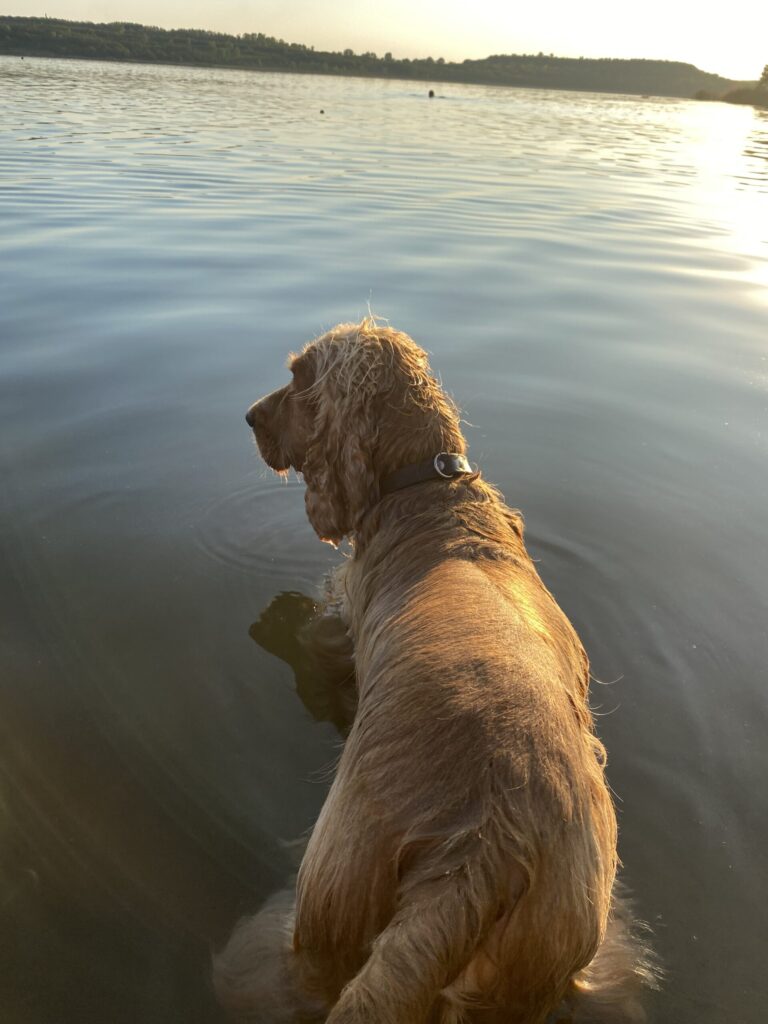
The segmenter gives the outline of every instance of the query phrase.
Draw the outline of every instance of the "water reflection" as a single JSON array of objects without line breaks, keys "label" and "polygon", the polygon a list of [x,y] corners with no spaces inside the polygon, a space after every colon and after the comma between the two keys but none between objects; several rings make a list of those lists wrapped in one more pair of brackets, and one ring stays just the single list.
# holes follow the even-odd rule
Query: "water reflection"
[{"label": "water reflection", "polygon": [[294,673],[297,694],[315,720],[332,722],[342,736],[346,736],[352,723],[356,704],[354,669],[350,661],[335,661],[331,663],[322,657],[322,651],[346,645],[346,631],[336,617],[318,615],[319,605],[312,599],[296,592],[282,592],[276,596],[249,630],[249,635],[260,647],[284,661]]}]

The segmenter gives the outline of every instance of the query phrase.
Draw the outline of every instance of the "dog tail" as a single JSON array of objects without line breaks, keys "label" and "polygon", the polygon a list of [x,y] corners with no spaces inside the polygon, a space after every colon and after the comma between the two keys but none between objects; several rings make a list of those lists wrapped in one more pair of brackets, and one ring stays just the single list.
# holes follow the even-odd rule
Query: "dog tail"
[{"label": "dog tail", "polygon": [[308,1021],[324,1021],[327,1008],[303,994],[292,948],[292,941],[295,913],[295,895],[293,889],[281,891],[271,897],[256,915],[241,920],[236,926],[223,951],[213,957],[213,983],[217,998],[234,1020],[249,1024],[292,1024],[298,1019]]},{"label": "dog tail", "polygon": [[481,830],[471,830],[429,854],[422,850],[415,866],[402,878],[397,911],[373,943],[368,960],[341,993],[327,1020],[327,1024],[401,1024],[405,1021],[439,1021],[443,1024],[504,1019],[505,1024],[540,1024],[570,989],[570,979],[576,966],[592,961],[600,940],[602,913],[586,886],[576,886],[563,864],[573,865],[574,857],[541,855],[534,884],[524,859],[506,858],[502,869],[496,853],[501,844]]},{"label": "dog tail", "polygon": [[641,1024],[647,1019],[641,1004],[643,989],[658,989],[663,974],[657,958],[647,942],[648,926],[634,918],[631,902],[618,885],[614,892],[605,936],[593,960],[574,978],[567,1001],[570,1005],[573,1024]]},{"label": "dog tail", "polygon": [[492,920],[492,886],[485,872],[453,869],[432,878],[421,877],[400,887],[398,910],[373,942],[368,960],[342,991],[327,1019],[327,1024],[360,1024],[364,1021],[379,1024],[402,1024],[406,1021],[426,1021],[439,1003],[441,991],[466,965]]}]

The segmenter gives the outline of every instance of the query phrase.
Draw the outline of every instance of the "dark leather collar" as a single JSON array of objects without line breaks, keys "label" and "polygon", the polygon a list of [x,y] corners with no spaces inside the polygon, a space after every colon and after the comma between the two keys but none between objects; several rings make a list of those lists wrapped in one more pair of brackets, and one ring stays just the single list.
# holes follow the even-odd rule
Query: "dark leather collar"
[{"label": "dark leather collar", "polygon": [[380,493],[382,497],[397,490],[411,486],[418,483],[439,479],[452,479],[457,476],[476,473],[465,456],[460,454],[444,452],[440,452],[432,458],[420,463],[403,467],[386,476],[382,481],[380,487]]}]

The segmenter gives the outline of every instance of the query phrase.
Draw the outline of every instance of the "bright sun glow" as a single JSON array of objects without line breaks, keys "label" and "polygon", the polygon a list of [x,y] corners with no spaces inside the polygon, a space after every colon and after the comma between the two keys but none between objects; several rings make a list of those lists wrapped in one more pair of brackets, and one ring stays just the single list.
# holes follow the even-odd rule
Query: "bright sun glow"
[{"label": "bright sun glow", "polygon": [[[739,275],[745,280],[761,285],[761,289],[752,293],[752,298],[768,303],[768,218],[755,217],[755,188],[766,189],[764,161],[768,153],[756,152],[756,147],[768,144],[768,123],[750,107],[735,108],[724,105],[690,104],[686,113],[686,133],[699,144],[688,149],[699,154],[694,193],[707,221],[711,222],[723,234],[717,238],[717,246],[742,258],[743,270]],[[701,245],[710,246],[712,241],[704,237]],[[740,161],[734,166],[734,154],[741,154]],[[760,174],[760,184],[755,181],[756,173]]]}]

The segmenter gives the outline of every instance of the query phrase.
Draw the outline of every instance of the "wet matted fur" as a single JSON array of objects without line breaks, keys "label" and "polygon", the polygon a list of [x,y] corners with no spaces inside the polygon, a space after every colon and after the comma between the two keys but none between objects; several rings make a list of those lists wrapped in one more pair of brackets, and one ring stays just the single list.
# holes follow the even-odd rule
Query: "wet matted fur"
[{"label": "wet matted fur", "polygon": [[425,482],[381,496],[385,475],[445,451],[466,453],[456,408],[430,372],[425,352],[404,334],[369,319],[357,325],[341,324],[291,357],[292,383],[257,402],[247,414],[264,460],[279,473],[295,467],[305,477],[307,515],[319,538],[336,543],[349,537],[352,553],[336,576],[329,613],[338,613],[344,628],[317,632],[331,639],[324,657],[355,668],[359,705],[329,794],[307,845],[295,889],[275,896],[256,916],[240,923],[214,966],[219,996],[242,1020],[276,1022],[326,1020],[331,1024],[541,1024],[555,1011],[559,1020],[633,1022],[644,1020],[638,997],[642,985],[654,983],[654,969],[616,887],[616,818],[604,777],[605,749],[595,735],[588,700],[589,669],[586,654],[572,626],[543,584],[524,546],[522,519],[479,474]]}]

